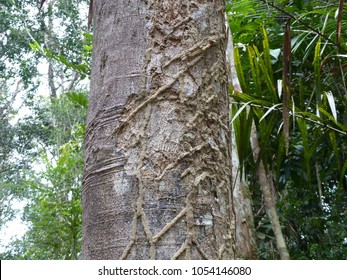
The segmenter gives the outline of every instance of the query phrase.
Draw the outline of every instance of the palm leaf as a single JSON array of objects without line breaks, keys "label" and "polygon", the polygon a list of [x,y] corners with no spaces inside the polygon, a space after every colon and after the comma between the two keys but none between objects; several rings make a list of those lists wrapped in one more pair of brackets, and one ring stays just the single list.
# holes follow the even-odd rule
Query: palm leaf
[{"label": "palm leaf", "polygon": [[[240,162],[243,166],[251,153],[250,148],[250,140],[249,142],[251,131],[253,117],[248,110],[244,110],[247,106],[243,108],[239,108],[235,104],[232,108],[232,113],[236,112],[233,118],[233,127],[235,135],[236,143]],[[240,168],[241,172],[241,177],[244,168]],[[235,118],[236,113],[237,117]]]},{"label": "palm leaf", "polygon": [[347,159],[344,163],[344,165],[343,165],[339,180],[339,186],[342,187],[344,181],[346,176],[347,166]]},{"label": "palm leaf", "polygon": [[234,48],[234,60],[235,66],[237,73],[238,78],[242,89],[244,92],[248,92],[248,88],[246,83],[245,82],[244,74],[243,73],[241,61],[240,57],[239,50],[238,48]]},{"label": "palm leaf", "polygon": [[[316,103],[319,107],[321,104],[321,60],[320,52],[321,50],[321,39],[319,38],[315,48],[314,57],[314,76],[315,88],[314,88],[316,99]],[[318,111],[317,114],[319,117]]]},{"label": "palm leaf", "polygon": [[[265,82],[267,87],[266,88],[269,93],[269,97],[271,97],[274,103],[278,100],[277,97],[276,88],[274,84],[273,77],[272,69],[271,67],[269,68],[267,67],[268,63],[265,63],[256,46],[253,46],[255,57],[255,58],[257,62],[256,66],[258,68],[256,73],[261,77],[263,78]],[[259,82],[255,85],[259,87],[258,91],[262,91],[262,87],[261,82]],[[268,56],[269,58],[270,54],[268,51]]]},{"label": "palm leaf", "polygon": [[268,38],[267,33],[264,27],[262,28],[263,34],[263,48],[264,60],[265,66],[268,72],[269,73],[273,73],[271,58],[269,43],[269,42]]},{"label": "palm leaf", "polygon": [[261,89],[261,77],[258,65],[257,57],[254,48],[256,47],[254,46],[249,46],[247,47],[248,53],[249,63],[251,71],[252,78],[254,85],[254,89],[256,96],[261,97],[262,94]]},{"label": "palm leaf", "polygon": [[335,119],[334,116],[333,116],[324,109],[321,107],[319,107],[317,106],[318,111],[320,112],[327,117],[328,117],[328,119],[334,123],[337,127],[343,131],[347,131],[347,127],[346,127]]},{"label": "palm leaf", "polygon": [[290,31],[291,33],[290,24],[290,20],[288,20],[286,24],[284,37],[283,50],[283,100],[282,98],[283,106],[282,114],[283,118],[283,130],[285,141],[286,150],[286,154],[288,154],[289,144],[289,117],[290,93],[291,59],[291,38]]}]

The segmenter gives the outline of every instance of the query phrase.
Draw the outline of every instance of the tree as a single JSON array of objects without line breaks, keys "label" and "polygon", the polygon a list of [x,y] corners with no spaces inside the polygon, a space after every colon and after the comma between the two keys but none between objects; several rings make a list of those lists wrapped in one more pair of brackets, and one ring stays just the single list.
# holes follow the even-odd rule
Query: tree
[{"label": "tree", "polygon": [[[344,1],[274,1],[234,0],[231,6],[229,21],[236,45],[235,54],[235,62],[242,89],[234,89],[235,123],[236,131],[242,130],[243,134],[237,140],[241,164],[244,168],[252,194],[260,258],[278,258],[281,253],[278,245],[279,237],[269,212],[268,205],[276,206],[284,237],[291,259],[341,259],[346,255],[345,225],[346,191],[345,183],[347,166],[345,143],[347,129],[345,120],[346,90],[346,69],[345,65],[346,49],[344,29],[345,24]],[[266,200],[271,197],[264,195],[262,180],[254,181],[256,175],[264,165],[268,183],[272,190],[273,202],[269,204]],[[253,120],[258,132],[255,139],[258,144],[248,143],[242,137],[247,131],[251,131]],[[285,89],[290,96],[290,100],[284,98]],[[277,249],[273,245],[276,239]],[[286,129],[284,122],[288,122]]]},{"label": "tree", "polygon": [[45,111],[45,115],[38,116],[34,114],[31,119],[26,119],[28,127],[23,131],[32,130],[43,133],[47,129],[51,133],[40,139],[48,138],[41,144],[46,148],[41,150],[34,160],[36,169],[29,170],[22,170],[23,178],[20,183],[21,188],[12,182],[13,186],[0,188],[3,191],[10,189],[17,199],[20,193],[25,199],[26,205],[23,210],[22,220],[27,224],[27,230],[22,239],[12,240],[6,247],[6,252],[0,257],[7,259],[79,259],[81,249],[81,224],[82,212],[80,200],[80,194],[83,170],[83,158],[82,145],[84,137],[87,99],[83,93],[71,93],[58,97],[51,105],[51,100],[41,101],[41,106],[39,113]]},{"label": "tree", "polygon": [[225,1],[170,1],[119,1],[105,0],[94,2],[94,40],[90,99],[85,140],[85,170],[82,194],[83,216],[83,238],[82,253],[85,259],[227,259],[252,257],[252,251],[246,252],[235,247],[235,216],[239,214],[233,204],[229,122],[226,63]]},{"label": "tree", "polygon": [[[7,175],[11,172],[8,171],[14,168],[9,161],[11,150],[12,150],[14,134],[11,128],[10,121],[11,111],[11,107],[14,97],[10,98],[7,93],[5,88],[0,88],[0,128],[2,132],[0,136],[0,155],[1,159],[0,164],[0,182],[4,181]],[[12,192],[11,191],[10,184],[3,184],[0,190],[0,229],[9,220],[11,220],[14,215],[14,213],[10,206],[12,198],[11,196]]]},{"label": "tree", "polygon": [[[83,15],[79,10],[85,10],[86,0],[74,1],[68,5],[63,1],[49,1],[40,10],[37,1],[11,1],[1,1],[0,21],[0,128],[2,132],[0,136],[0,227],[18,215],[12,208],[16,201],[23,200],[27,205],[23,210],[22,221],[27,224],[27,230],[23,238],[1,246],[7,248],[2,258],[31,259],[79,259],[81,243],[81,217],[80,194],[83,167],[82,146],[85,128],[85,116],[87,104],[86,91],[81,81],[89,75],[90,46],[91,35],[86,33],[87,23],[83,24]],[[46,79],[50,91],[50,101],[41,96],[45,89],[37,86]],[[42,68],[48,66],[47,76],[42,75]]]}]

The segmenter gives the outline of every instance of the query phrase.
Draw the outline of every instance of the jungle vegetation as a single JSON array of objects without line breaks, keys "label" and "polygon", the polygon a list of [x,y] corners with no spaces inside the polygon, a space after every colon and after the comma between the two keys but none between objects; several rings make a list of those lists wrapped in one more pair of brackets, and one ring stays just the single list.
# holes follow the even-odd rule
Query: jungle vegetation
[{"label": "jungle vegetation", "polygon": [[[226,13],[233,40],[234,61],[240,88],[230,83],[229,92],[232,101],[231,120],[235,134],[240,166],[238,171],[248,187],[252,206],[258,259],[279,259],[280,255],[276,244],[274,231],[267,212],[257,173],[261,162],[271,185],[271,193],[289,254],[291,259],[346,259],[347,255],[347,70],[347,6],[343,0],[314,1],[298,0],[235,0],[226,2]],[[83,141],[85,133],[89,91],[90,64],[92,48],[93,27],[88,31],[88,0],[67,1],[63,0],[47,1],[40,9],[40,2],[28,0],[0,0],[0,229],[7,232],[6,224],[19,215],[27,230],[24,235],[14,238],[7,244],[2,243],[1,259],[77,259],[81,258],[82,224],[81,190],[83,171]],[[251,137],[254,131],[251,127],[256,127],[256,137],[259,144],[258,156],[254,155]],[[20,201],[26,205],[19,213],[14,207]]]}]

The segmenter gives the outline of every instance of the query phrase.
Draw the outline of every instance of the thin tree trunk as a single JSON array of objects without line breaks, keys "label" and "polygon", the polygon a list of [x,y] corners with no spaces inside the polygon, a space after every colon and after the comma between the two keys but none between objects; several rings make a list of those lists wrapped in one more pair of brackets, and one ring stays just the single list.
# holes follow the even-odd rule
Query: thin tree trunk
[{"label": "thin tree trunk", "polygon": [[[262,160],[260,160],[257,170],[258,181],[264,198],[266,212],[272,225],[272,228],[275,236],[277,249],[278,249],[281,259],[285,260],[290,258],[284,239],[276,209],[276,204],[273,190],[274,188],[271,174],[267,175],[266,170],[264,164]],[[228,49],[230,75],[233,87],[235,92],[242,93],[242,91],[234,64],[232,40],[230,40],[231,45]],[[260,150],[257,136],[257,132],[254,121],[252,125],[251,136],[251,145],[255,162],[259,161],[258,160]],[[248,232],[253,227],[248,227],[242,230],[240,234],[246,235],[248,228]],[[250,206],[246,205],[242,208],[248,210]],[[252,239],[250,239],[250,244],[254,244],[256,242]],[[251,213],[249,209],[246,215],[249,217]],[[254,237],[250,231],[249,238],[254,238]],[[244,203],[248,200],[243,199]],[[242,214],[242,209],[239,210]],[[232,36],[230,33],[230,39]]]},{"label": "thin tree trunk", "polygon": [[85,145],[85,171],[82,194],[83,212],[83,256],[87,259],[232,259],[236,257],[235,238],[235,217],[232,205],[230,140],[225,52],[226,38],[224,20],[225,0],[210,1],[164,0],[160,1],[128,0],[101,0],[94,3],[94,38],[91,88]]},{"label": "thin tree trunk", "polygon": [[[53,3],[49,3],[48,6],[48,26],[45,30],[45,44],[48,49],[51,49],[53,43],[51,34],[53,31],[53,20],[52,16],[53,8]],[[53,59],[49,57],[48,62],[48,83],[50,90],[50,95],[51,101],[54,101],[57,97],[57,89],[54,82],[55,78],[53,66]]]},{"label": "thin tree trunk", "polygon": [[53,63],[52,59],[49,59],[48,66],[48,83],[50,90],[50,95],[51,101],[54,101],[57,97],[57,90],[54,83],[54,76]]},{"label": "thin tree trunk", "polygon": [[[235,214],[236,224],[235,231],[236,229],[236,246],[238,249],[239,258],[244,259],[256,259],[257,249],[255,234],[253,214],[251,202],[251,195],[246,180],[241,175],[241,170],[234,129],[231,122],[231,134],[232,168],[233,205]],[[226,52],[227,56],[227,60],[229,68],[229,81],[233,86],[235,90],[241,92],[241,88],[238,82],[234,61],[233,43],[232,36],[227,23],[228,43]],[[230,104],[230,113],[233,107]]]},{"label": "thin tree trunk", "polygon": [[[290,256],[286,246],[285,240],[282,231],[279,219],[277,214],[275,197],[273,181],[272,175],[270,170],[266,171],[263,161],[259,160],[257,171],[257,175],[259,184],[261,189],[264,200],[265,209],[271,223],[275,238],[276,242],[276,246],[280,256],[281,260],[289,260]],[[256,128],[253,122],[252,126],[251,139],[251,143],[254,159],[256,163],[258,160],[260,151]]]}]

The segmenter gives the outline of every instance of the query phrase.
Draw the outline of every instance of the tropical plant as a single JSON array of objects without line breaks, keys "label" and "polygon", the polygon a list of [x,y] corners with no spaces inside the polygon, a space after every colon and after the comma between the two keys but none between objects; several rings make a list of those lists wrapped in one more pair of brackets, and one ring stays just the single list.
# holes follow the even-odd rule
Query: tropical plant
[{"label": "tropical plant", "polygon": [[[1,222],[6,222],[14,216],[10,201],[23,199],[29,204],[25,207],[23,219],[28,225],[29,230],[21,240],[14,240],[3,257],[33,259],[56,258],[73,259],[79,257],[80,247],[80,221],[81,217],[80,192],[82,153],[82,144],[85,126],[86,109],[88,104],[85,83],[80,82],[89,76],[89,67],[91,51],[91,35],[86,32],[87,24],[84,20],[82,11],[87,1],[75,1],[68,4],[64,1],[53,1],[39,9],[39,4],[34,1],[11,1],[1,1],[0,18],[1,33],[0,48],[0,60],[2,88],[6,89],[7,97],[0,100],[0,108],[7,114],[1,114],[1,140],[4,144],[1,149],[0,168],[1,203],[6,206],[1,208]],[[42,95],[42,88],[37,87],[46,79],[49,91],[45,94],[51,97],[49,102]],[[13,100],[22,102],[19,113],[12,109]],[[40,66],[48,66],[46,78],[41,76]],[[1,90],[1,99],[4,95],[5,90]]]},{"label": "tropical plant", "polygon": [[[346,52],[345,37],[343,30],[344,5],[335,1],[311,1],[306,3],[294,0],[292,4],[281,1],[233,1],[229,11],[232,15],[229,20],[235,43],[235,59],[243,94],[234,92],[233,97],[235,101],[234,116],[237,135],[249,134],[253,120],[258,130],[260,158],[267,165],[267,175],[271,174],[275,183],[273,193],[277,199],[277,211],[281,219],[283,230],[292,258],[343,258],[346,254],[345,232],[346,190],[346,181],[345,140],[347,130],[345,116],[346,94],[346,70],[342,63]],[[274,236],[271,225],[263,209],[262,197],[257,188],[252,187],[259,242],[260,258],[277,258],[277,252],[273,245]],[[248,175],[253,178],[260,161],[253,162],[251,143],[242,142],[239,137],[238,146],[240,159]],[[257,182],[251,179],[250,184],[256,186]]]},{"label": "tropical plant", "polygon": [[23,220],[28,224],[28,230],[22,240],[14,240],[8,249],[7,257],[22,259],[76,259],[80,257],[81,237],[81,210],[80,193],[83,167],[82,144],[84,135],[87,100],[83,93],[70,93],[55,100],[51,106],[48,102],[45,111],[50,113],[46,115],[46,120],[52,130],[46,143],[51,143],[40,150],[35,162],[36,168],[26,174],[26,181],[22,182],[27,191],[25,198],[28,202],[24,209]]}]

